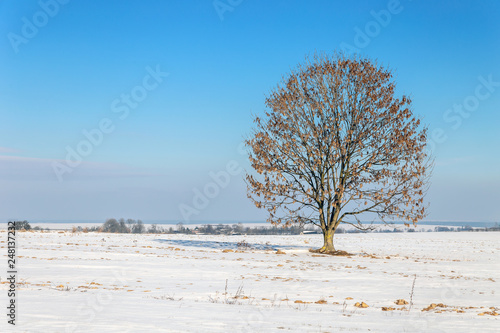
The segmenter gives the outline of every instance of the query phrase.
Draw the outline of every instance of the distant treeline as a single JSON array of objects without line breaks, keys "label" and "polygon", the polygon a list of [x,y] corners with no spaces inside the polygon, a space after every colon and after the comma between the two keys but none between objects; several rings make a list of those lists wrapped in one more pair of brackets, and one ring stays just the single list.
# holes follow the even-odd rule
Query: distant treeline
[{"label": "distant treeline", "polygon": [[152,224],[147,229],[141,220],[126,219],[128,220],[121,219],[117,220],[113,218],[106,221],[102,226],[98,226],[83,228],[80,226],[73,228],[73,232],[98,232],[121,233],[142,233],[165,234],[198,234],[221,235],[235,235],[239,234],[254,235],[297,235],[302,233],[306,230],[311,233],[315,232],[320,233],[320,230],[315,230],[311,227],[307,229],[297,226],[293,226],[284,228],[275,226],[271,227],[246,227],[241,223],[230,225],[219,224],[217,225],[205,225],[197,227],[185,227],[183,223],[179,223],[174,226],[165,227]]},{"label": "distant treeline", "polygon": [[132,233],[136,234],[147,233],[154,233],[155,230],[152,225],[148,230],[141,220],[128,219],[126,220],[122,218],[118,220],[114,218],[109,219],[101,226],[86,227],[82,228],[81,226],[73,227],[73,232],[95,232],[118,233]]},{"label": "distant treeline", "polygon": [[[153,224],[146,228],[142,221],[130,219],[124,220],[123,218],[118,220],[114,219],[109,219],[100,227],[83,228],[79,226],[73,228],[73,232],[99,232],[122,233],[137,233],[168,234],[194,234],[217,235],[289,235],[312,234],[321,234],[321,230],[313,225],[284,227],[276,226],[259,226],[255,227],[247,226],[241,223],[231,225],[227,224],[222,224],[214,225],[210,224],[194,227],[186,227],[183,223],[179,223],[175,226],[164,227]],[[412,228],[406,229],[406,232],[447,232],[470,231],[500,231],[500,226],[496,223],[494,227],[486,228],[473,228],[469,226],[457,227],[435,227],[432,229],[423,230],[425,229],[416,230]],[[338,228],[336,233],[357,233],[370,232],[383,233],[404,232],[404,230],[398,228],[388,229],[378,229],[370,231],[363,231],[356,229],[348,229]]]},{"label": "distant treeline", "polygon": [[[178,223],[177,225],[166,227],[153,224],[147,228],[141,220],[127,219],[116,219],[112,218],[105,221],[102,226],[84,227],[79,226],[72,229],[73,232],[94,232],[117,233],[126,233],[139,234],[143,233],[160,234],[195,234],[218,235],[289,235],[312,234],[321,234],[321,230],[313,225],[284,227],[272,226],[259,226],[255,227],[247,226],[241,223],[231,225],[227,224],[223,224],[213,225],[209,224],[195,227],[185,227],[183,223]],[[493,227],[477,228],[469,226],[455,227],[450,227],[438,226],[433,228],[416,230],[412,228],[406,229],[406,232],[477,232],[500,231],[500,225],[497,222]],[[363,231],[356,229],[348,229],[338,228],[336,233],[354,233],[371,232],[382,233],[403,232],[403,230],[398,228],[388,229],[378,229],[371,231]],[[33,230],[38,231],[51,229],[37,226],[33,228],[30,226],[29,221],[15,221],[16,230]]]},{"label": "distant treeline", "polygon": [[[195,233],[202,234],[216,235],[220,234],[227,235],[298,235],[305,232],[314,233],[320,233],[321,231],[312,227],[305,228],[301,226],[280,227],[274,226],[265,226],[255,227],[245,226],[241,223],[230,225],[217,224],[219,225],[203,225],[194,229]],[[177,225],[180,232],[187,228]]]}]

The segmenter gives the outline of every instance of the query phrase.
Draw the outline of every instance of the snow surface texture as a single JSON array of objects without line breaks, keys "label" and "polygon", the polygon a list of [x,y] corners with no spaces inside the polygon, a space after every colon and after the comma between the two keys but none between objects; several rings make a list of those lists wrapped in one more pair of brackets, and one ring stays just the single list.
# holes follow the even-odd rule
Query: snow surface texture
[{"label": "snow surface texture", "polygon": [[[495,232],[363,234],[342,234],[335,237],[336,247],[354,254],[349,257],[337,257],[310,253],[307,249],[321,247],[321,235],[290,236],[131,235],[122,234],[53,232],[17,232],[18,269],[17,326],[8,325],[5,313],[0,324],[0,332],[323,332],[498,332],[500,313],[499,266],[500,234]],[[5,275],[7,269],[6,230],[0,232],[4,268],[0,272],[0,306],[6,314],[8,284]]]}]

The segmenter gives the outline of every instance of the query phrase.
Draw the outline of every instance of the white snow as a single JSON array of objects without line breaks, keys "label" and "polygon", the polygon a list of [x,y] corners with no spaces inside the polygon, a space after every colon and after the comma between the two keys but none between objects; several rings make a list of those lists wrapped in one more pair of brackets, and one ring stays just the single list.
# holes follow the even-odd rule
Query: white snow
[{"label": "white snow", "polygon": [[[295,332],[498,332],[500,316],[490,315],[500,312],[499,290],[500,272],[498,260],[500,250],[500,234],[496,232],[395,233],[341,234],[335,237],[336,248],[354,253],[350,258],[312,254],[307,249],[321,247],[322,235],[284,236],[236,236],[120,234],[55,232],[17,232],[18,271],[17,322],[15,329],[7,323],[8,285],[5,275],[7,268],[7,232],[2,230],[0,236],[4,267],[0,271],[0,307],[4,309],[0,325],[0,332]],[[431,303],[447,305],[423,312]],[[238,250],[238,242],[247,242],[252,247]],[[412,303],[404,306],[393,304],[400,298]],[[355,308],[355,302],[365,302],[369,308]],[[382,311],[382,307],[394,307],[394,311]],[[278,248],[286,254],[275,254]]]}]

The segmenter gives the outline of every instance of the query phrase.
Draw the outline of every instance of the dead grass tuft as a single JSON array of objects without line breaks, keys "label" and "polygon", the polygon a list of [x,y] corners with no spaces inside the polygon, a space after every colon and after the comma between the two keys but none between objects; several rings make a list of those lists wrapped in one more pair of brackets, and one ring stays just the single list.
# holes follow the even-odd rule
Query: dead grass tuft
[{"label": "dead grass tuft", "polygon": [[362,308],[368,308],[369,306],[364,302],[358,303],[360,302],[356,302],[354,305],[355,307]]}]

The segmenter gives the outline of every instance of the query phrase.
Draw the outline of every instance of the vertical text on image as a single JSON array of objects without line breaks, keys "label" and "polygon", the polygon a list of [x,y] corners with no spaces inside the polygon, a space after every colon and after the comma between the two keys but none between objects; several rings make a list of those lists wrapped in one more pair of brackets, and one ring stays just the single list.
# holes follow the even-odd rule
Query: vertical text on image
[{"label": "vertical text on image", "polygon": [[15,326],[16,318],[16,303],[17,299],[16,295],[17,267],[17,257],[16,226],[16,221],[9,221],[7,229],[7,267],[8,295],[7,293],[8,298],[7,313],[8,323]]}]

